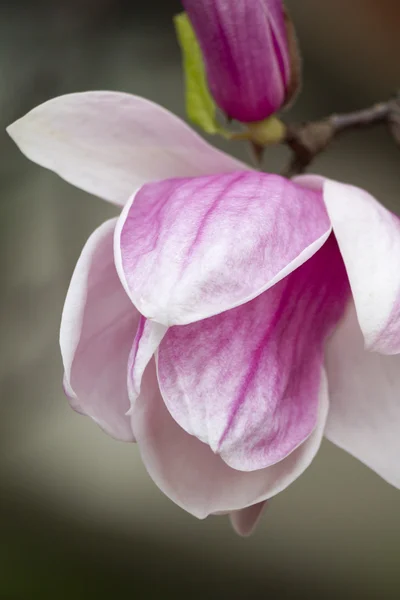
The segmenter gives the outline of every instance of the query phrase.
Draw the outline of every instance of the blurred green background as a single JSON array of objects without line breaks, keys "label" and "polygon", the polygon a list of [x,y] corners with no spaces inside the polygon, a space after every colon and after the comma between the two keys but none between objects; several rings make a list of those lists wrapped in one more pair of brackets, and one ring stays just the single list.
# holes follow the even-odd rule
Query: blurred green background
[{"label": "blurred green background", "polygon": [[[246,541],[236,537],[223,516],[200,523],[167,500],[146,475],[135,447],[111,440],[91,422],[70,410],[61,390],[62,371],[58,348],[58,327],[66,289],[79,252],[92,229],[116,212],[114,208],[73,188],[50,173],[28,163],[2,131],[0,171],[1,199],[0,207],[2,292],[0,299],[1,334],[0,507],[0,599],[28,599],[177,598],[359,598],[396,599],[400,597],[400,495],[357,461],[327,443],[304,476],[272,502],[255,535]],[[145,96],[184,116],[182,72],[170,17],[181,9],[178,1],[63,0],[0,3],[0,119],[3,127],[37,104],[58,94],[89,89],[119,89]],[[302,120],[357,108],[388,97],[400,84],[400,0],[305,0],[289,2],[304,55],[304,92],[289,116]],[[400,154],[384,131],[376,130],[343,138],[313,165],[318,172],[366,187],[384,203],[400,213]],[[288,155],[281,149],[267,152],[265,169],[278,170]],[[248,152],[239,144],[230,150],[245,159]]]}]

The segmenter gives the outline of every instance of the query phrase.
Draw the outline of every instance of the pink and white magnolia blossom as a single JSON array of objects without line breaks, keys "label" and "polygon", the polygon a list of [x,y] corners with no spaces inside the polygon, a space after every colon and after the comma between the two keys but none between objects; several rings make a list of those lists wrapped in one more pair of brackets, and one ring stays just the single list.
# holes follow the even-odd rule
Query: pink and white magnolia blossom
[{"label": "pink and white magnolia blossom", "polygon": [[69,287],[62,318],[60,340],[65,373],[64,386],[73,408],[97,422],[107,433],[124,441],[137,441],[147,471],[162,491],[180,506],[199,518],[229,512],[235,529],[244,535],[251,531],[266,501],[292,483],[314,459],[324,435],[366,464],[393,485],[400,486],[400,267],[400,220],[362,189],[314,176],[303,176],[294,181],[252,170],[209,145],[174,115],[146,100],[122,93],[90,92],[57,98],[39,106],[7,129],[26,156],[84,190],[123,207],[121,215],[104,223],[89,238],[79,259]]}]

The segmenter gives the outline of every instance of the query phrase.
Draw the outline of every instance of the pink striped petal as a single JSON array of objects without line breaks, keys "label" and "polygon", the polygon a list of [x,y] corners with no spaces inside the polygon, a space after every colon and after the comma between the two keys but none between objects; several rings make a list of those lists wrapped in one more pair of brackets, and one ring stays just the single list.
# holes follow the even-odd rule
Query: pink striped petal
[{"label": "pink striped petal", "polygon": [[245,165],[209,145],[176,116],[163,108],[143,98],[120,92],[94,91],[60,96],[37,107],[9,127],[7,131],[25,155],[33,161],[53,171],[70,183],[90,193],[122,206],[136,189],[140,188],[144,183],[167,178],[229,172],[239,169],[247,169]]},{"label": "pink striped petal", "polygon": [[367,348],[386,354],[400,354],[400,219],[385,208],[368,193],[358,188],[318,177],[308,176],[296,179],[297,183],[316,189],[323,187],[323,195],[336,238],[345,263],[361,328],[363,332]]},{"label": "pink striped petal", "polygon": [[136,307],[143,315],[164,325],[185,324],[215,315],[251,300],[293,271],[317,251],[326,240],[330,231],[330,225],[320,193],[306,190],[279,176],[255,172],[238,172],[231,174],[191,179],[173,179],[144,186],[124,209],[116,230],[116,264],[122,282]]},{"label": "pink striped petal", "polygon": [[109,434],[124,441],[133,441],[133,434],[129,418],[125,414],[130,406],[127,388],[127,373],[128,357],[131,349],[139,319],[139,315],[122,288],[115,267],[113,257],[113,237],[116,219],[112,219],[103,224],[91,235],[84,248],[76,266],[67,295],[63,312],[60,335],[60,342],[65,372],[64,388],[71,401],[72,406],[81,413],[89,416]]},{"label": "pink striped petal", "polygon": [[290,60],[282,0],[259,0],[250,2],[246,0],[183,0],[183,5],[189,16],[201,47],[207,73],[207,77],[211,92],[219,107],[230,117],[243,122],[262,121],[280,109],[284,102],[290,78]]},{"label": "pink striped petal", "polygon": [[230,513],[230,517],[231,523],[236,533],[244,537],[251,535],[258,523],[261,517],[267,502],[261,502],[246,508]]},{"label": "pink striped petal", "polygon": [[151,477],[162,491],[177,504],[198,518],[204,518],[211,514],[236,511],[263,501],[277,494],[293,482],[310,464],[319,448],[324,430],[328,407],[328,400],[325,376],[322,380],[320,395],[318,423],[313,433],[305,442],[281,462],[269,468],[249,473],[237,471],[227,466],[218,455],[214,454],[208,446],[184,431],[172,418],[166,408],[158,389],[154,361],[151,361],[144,375],[141,393],[135,405],[132,418],[133,426],[143,461]]},{"label": "pink striped petal", "polygon": [[232,468],[247,471],[257,470],[277,463],[299,446],[311,433],[317,422],[318,398],[323,360],[324,341],[342,315],[349,293],[348,281],[335,239],[332,235],[321,249],[310,259],[290,275],[252,301],[220,315],[190,325],[170,328],[160,346],[158,354],[158,374],[161,392],[167,407],[178,424],[190,434],[207,444]]},{"label": "pink striped petal", "polygon": [[327,438],[360,460],[393,485],[400,489],[400,356],[388,356],[364,350],[364,342],[353,303],[351,303],[344,318],[327,345],[326,363],[329,387],[329,394],[331,403],[326,432]]}]

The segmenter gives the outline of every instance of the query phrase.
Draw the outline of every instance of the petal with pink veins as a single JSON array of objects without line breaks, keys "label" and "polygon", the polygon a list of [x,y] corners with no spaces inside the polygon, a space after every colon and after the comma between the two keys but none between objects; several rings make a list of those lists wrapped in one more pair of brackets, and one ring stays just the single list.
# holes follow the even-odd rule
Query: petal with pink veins
[{"label": "petal with pink veins", "polygon": [[277,494],[293,482],[310,464],[319,448],[323,434],[328,408],[327,387],[325,377],[322,378],[321,384],[318,419],[316,427],[308,439],[285,459],[272,467],[248,473],[232,469],[206,445],[184,431],[173,419],[166,408],[160,393],[157,381],[154,360],[152,360],[146,370],[143,378],[141,393],[135,405],[132,417],[133,428],[142,458],[148,472],[159,488],[178,505],[198,518],[204,518],[211,514],[236,511],[261,502]]},{"label": "petal with pink veins", "polygon": [[284,103],[290,79],[290,59],[282,0],[259,0],[251,2],[247,0],[183,0],[183,4],[193,26],[202,51],[210,90],[216,102],[225,114],[241,122],[249,122],[262,121],[279,110]]},{"label": "petal with pink veins", "polygon": [[140,188],[145,182],[160,180],[170,177],[193,176],[228,172],[248,168],[244,164],[209,145],[180,119],[162,107],[147,100],[130,94],[108,91],[91,91],[60,96],[42,104],[8,127],[7,131],[23,153],[32,161],[53,171],[70,183],[90,193],[122,206],[136,189]]},{"label": "petal with pink veins", "polygon": [[217,314],[240,305],[254,298],[296,269],[318,250],[328,238],[331,227],[320,192],[306,190],[277,175],[246,171],[222,175],[190,179],[173,179],[145,185],[124,208],[117,226],[115,251],[116,263],[121,281],[136,307],[144,316],[167,326],[191,323]]},{"label": "petal with pink veins", "polygon": [[183,429],[205,443],[232,468],[245,471],[258,470],[275,464],[292,452],[312,433],[317,421],[319,394],[325,340],[341,317],[349,296],[349,288],[344,266],[335,240],[332,235],[321,249],[309,260],[283,280],[250,302],[214,317],[190,325],[170,327],[158,350],[158,375],[161,392],[167,407],[172,416]]},{"label": "petal with pink veins", "polygon": [[127,387],[128,359],[139,321],[139,314],[128,298],[118,278],[113,258],[113,238],[116,219],[112,219],[101,225],[89,238],[77,263],[68,291],[63,311],[60,334],[60,342],[65,372],[64,381],[64,388],[71,401],[73,408],[90,417],[109,434],[124,441],[133,441],[133,434],[129,417],[125,415],[130,406]]},{"label": "petal with pink veins", "polygon": [[393,485],[400,488],[400,356],[388,356],[364,350],[364,342],[353,303],[351,303],[343,319],[327,345],[326,364],[329,388],[330,408],[326,431],[326,437],[364,463]]},{"label": "petal with pink veins", "polygon": [[324,199],[332,225],[348,274],[360,325],[363,332],[367,348],[385,354],[396,354],[400,352],[400,218],[388,210],[367,192],[356,187],[314,176],[303,176],[295,179],[296,183],[315,189],[323,189]]}]

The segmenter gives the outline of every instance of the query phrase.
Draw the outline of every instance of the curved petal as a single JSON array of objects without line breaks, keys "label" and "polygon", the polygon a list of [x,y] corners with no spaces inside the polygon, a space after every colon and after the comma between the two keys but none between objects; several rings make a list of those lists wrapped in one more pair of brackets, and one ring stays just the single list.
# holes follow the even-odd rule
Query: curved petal
[{"label": "curved petal", "polygon": [[269,468],[249,473],[237,471],[227,466],[218,455],[214,454],[208,446],[184,431],[172,418],[165,406],[158,388],[154,361],[151,361],[144,375],[141,394],[136,403],[132,418],[133,426],[143,461],[151,477],[160,489],[177,504],[198,518],[204,518],[211,514],[229,512],[245,508],[272,497],[290,485],[310,464],[319,448],[323,434],[328,408],[328,400],[325,376],[322,380],[320,395],[320,408],[317,426],[307,441],[281,462]]},{"label": "curved petal", "polygon": [[257,470],[279,462],[307,438],[315,427],[318,409],[318,398],[323,361],[324,341],[342,315],[349,295],[348,281],[335,239],[332,235],[324,246],[308,261],[290,275],[249,303],[206,320],[185,326],[170,328],[160,346],[158,353],[158,375],[162,396],[171,415],[185,431],[206,443],[232,468],[245,471]]},{"label": "curved petal", "polygon": [[365,350],[362,335],[353,303],[351,303],[342,321],[327,345],[326,362],[329,388],[330,408],[326,431],[327,438],[360,460],[393,485],[400,488],[400,356],[386,356]]},{"label": "curved petal", "polygon": [[264,509],[266,505],[266,501],[249,506],[249,507],[236,511],[230,513],[230,517],[231,523],[236,533],[244,537],[251,535],[258,523],[262,515]]},{"label": "curved petal", "polygon": [[77,263],[68,291],[63,311],[60,334],[60,343],[65,372],[64,388],[71,401],[73,408],[90,417],[112,436],[125,441],[134,441],[129,417],[125,414],[130,407],[127,386],[127,368],[129,355],[139,319],[139,314],[130,301],[120,283],[113,260],[113,237],[116,219],[112,219],[101,225],[89,238]]},{"label": "curved petal", "polygon": [[368,193],[353,186],[313,176],[296,178],[296,183],[317,189],[323,187],[323,195],[332,225],[348,274],[360,325],[363,332],[367,348],[386,354],[396,354],[400,352],[400,219],[384,207]]},{"label": "curved petal", "polygon": [[141,316],[133,345],[130,354],[128,362],[128,390],[131,406],[128,414],[132,414],[133,406],[140,393],[143,374],[149,362],[154,355],[167,331],[168,328],[155,322],[150,321]]},{"label": "curved petal", "polygon": [[33,161],[53,171],[70,183],[90,193],[120,205],[124,204],[135,190],[147,182],[164,179],[168,177],[193,176],[246,169],[245,165],[209,145],[177,117],[160,106],[142,98],[121,92],[93,91],[62,96],[51,100],[37,107],[8,127],[7,131],[24,154]]},{"label": "curved petal", "polygon": [[193,322],[212,316],[242,304],[257,296],[301,265],[321,247],[329,235],[330,225],[320,193],[306,190],[279,176],[249,171],[215,176],[187,179],[173,179],[145,185],[124,209],[116,229],[115,258],[121,281],[136,307],[144,316],[168,326]]},{"label": "curved petal", "polygon": [[324,198],[331,221],[347,270],[361,328],[368,348],[386,354],[400,354],[400,219],[385,208],[366,192],[355,187],[327,180],[324,185]]},{"label": "curved petal", "polygon": [[308,189],[311,189],[317,191],[323,192],[323,186],[326,179],[325,177],[318,175],[312,174],[306,173],[308,174],[299,175],[292,178],[292,181],[296,184]]}]

